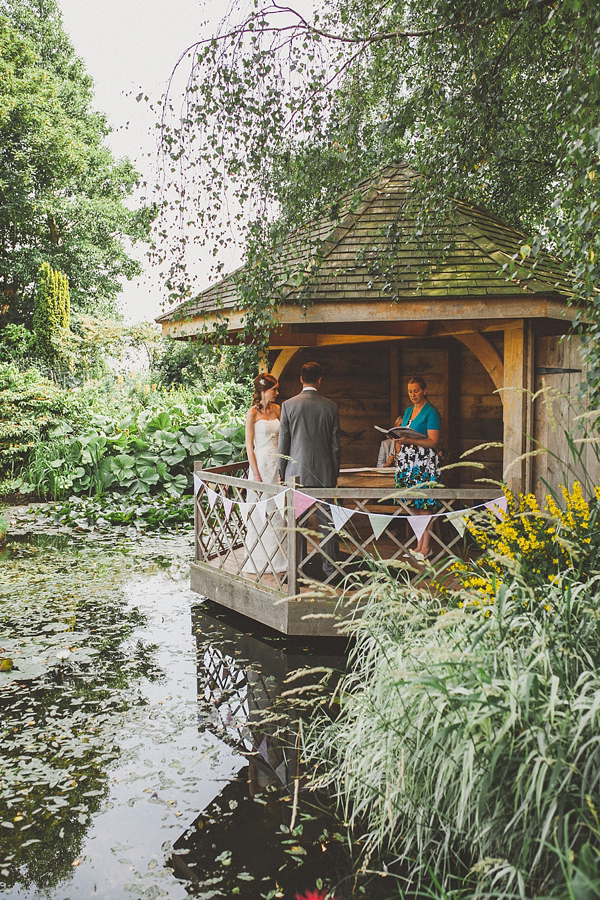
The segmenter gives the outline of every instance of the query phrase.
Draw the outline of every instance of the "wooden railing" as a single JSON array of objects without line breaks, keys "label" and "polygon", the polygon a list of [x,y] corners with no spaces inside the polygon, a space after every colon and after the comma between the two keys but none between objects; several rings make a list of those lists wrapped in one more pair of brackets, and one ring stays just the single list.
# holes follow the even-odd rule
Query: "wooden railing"
[{"label": "wooden railing", "polygon": [[[398,499],[390,477],[390,485],[373,487],[357,483],[350,487],[303,489],[315,502],[296,518],[294,490],[303,490],[291,480],[286,486],[264,484],[226,473],[244,467],[240,463],[205,471],[198,466],[195,473],[201,481],[195,501],[195,561],[289,596],[298,594],[304,583],[316,579],[325,583],[337,583],[355,568],[364,568],[367,558],[404,559],[416,548],[417,540],[407,520],[413,513],[408,496]],[[441,506],[430,523],[432,562],[460,554],[464,541],[445,515],[457,510],[471,508],[499,496],[499,489],[479,488],[448,489],[441,487],[431,487],[403,495],[435,498]],[[354,510],[354,514],[337,533],[333,520],[331,504]],[[390,518],[381,532],[375,535],[372,514],[383,514]],[[330,574],[323,575],[322,559],[329,561]]]}]

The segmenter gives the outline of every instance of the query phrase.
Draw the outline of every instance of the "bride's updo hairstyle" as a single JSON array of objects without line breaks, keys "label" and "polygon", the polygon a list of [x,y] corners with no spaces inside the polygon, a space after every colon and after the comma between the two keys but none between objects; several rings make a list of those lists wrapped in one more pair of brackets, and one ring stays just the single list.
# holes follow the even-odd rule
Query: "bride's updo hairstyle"
[{"label": "bride's updo hairstyle", "polygon": [[258,376],[254,379],[254,391],[252,405],[258,410],[262,409],[262,393],[271,389],[277,385],[278,381],[273,375],[265,373]]}]

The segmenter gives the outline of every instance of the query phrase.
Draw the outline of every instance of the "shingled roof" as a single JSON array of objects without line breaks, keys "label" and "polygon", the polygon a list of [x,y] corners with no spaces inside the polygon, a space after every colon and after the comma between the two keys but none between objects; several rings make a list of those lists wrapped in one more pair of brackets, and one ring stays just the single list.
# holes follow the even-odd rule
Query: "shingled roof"
[{"label": "shingled roof", "polygon": [[[406,165],[387,166],[340,201],[338,219],[323,218],[305,225],[290,234],[277,250],[274,263],[286,306],[333,301],[352,301],[454,297],[480,298],[540,294],[573,294],[559,260],[548,256],[523,259],[518,277],[508,280],[502,269],[526,242],[526,235],[505,223],[484,209],[458,200],[451,200],[449,214],[424,228],[418,240],[414,237],[416,217],[415,191],[417,175]],[[220,310],[224,313],[243,310],[236,285],[244,269],[239,269],[199,295],[158,318],[158,322],[199,317]]]}]

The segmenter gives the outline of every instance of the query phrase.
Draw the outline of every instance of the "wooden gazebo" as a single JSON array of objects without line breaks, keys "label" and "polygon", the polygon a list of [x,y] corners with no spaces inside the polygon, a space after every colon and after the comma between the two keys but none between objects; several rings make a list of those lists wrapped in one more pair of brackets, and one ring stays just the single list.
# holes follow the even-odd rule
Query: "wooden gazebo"
[{"label": "wooden gazebo", "polygon": [[[442,441],[447,460],[455,460],[466,451],[482,443],[501,442],[504,450],[491,448],[472,457],[487,464],[489,477],[505,477],[514,489],[532,490],[543,479],[555,484],[561,477],[544,455],[513,462],[546,438],[548,425],[544,403],[531,401],[544,382],[573,398],[583,373],[577,337],[560,340],[568,332],[575,310],[569,305],[570,289],[559,259],[521,257],[526,236],[482,209],[455,200],[451,215],[424,230],[420,240],[402,238],[413,234],[415,175],[407,166],[388,167],[361,186],[340,205],[339,219],[314,222],[290,236],[281,248],[278,261],[285,298],[278,311],[279,326],[271,332],[268,367],[279,379],[282,399],[299,391],[298,374],[304,360],[315,359],[325,367],[324,393],[339,403],[343,435],[342,466],[375,465],[379,435],[372,426],[392,422],[406,404],[406,378],[417,371],[427,379],[430,399],[441,410],[443,426]],[[225,320],[232,339],[239,333],[246,317],[237,293],[238,273],[233,274],[192,300],[159,317],[165,336],[210,338],[211,324]],[[521,262],[519,276],[510,279],[503,269],[516,256]],[[453,483],[471,482],[474,475],[466,470]],[[571,427],[575,407],[565,410],[565,426]]]},{"label": "wooden gazebo", "polygon": [[[485,493],[480,478],[505,479],[513,490],[543,490],[544,482],[557,487],[563,479],[560,463],[567,451],[560,429],[550,433],[558,409],[565,429],[575,432],[578,386],[584,376],[577,337],[568,334],[575,310],[569,303],[571,292],[559,259],[527,256],[526,236],[481,208],[452,200],[450,212],[427,226],[415,238],[415,175],[406,165],[388,166],[341,202],[337,219],[312,222],[290,235],[278,252],[277,263],[283,295],[269,342],[268,367],[279,379],[282,400],[300,391],[299,372],[303,362],[314,358],[324,366],[323,393],[339,403],[342,434],[342,468],[375,466],[380,435],[373,426],[391,423],[406,405],[407,377],[416,372],[427,378],[430,399],[442,414],[442,446],[445,464],[456,463],[465,452],[480,447],[464,461],[478,463],[480,468],[458,467],[446,473],[445,486],[461,504],[460,491]],[[238,293],[239,271],[158,319],[165,334],[177,338],[210,339],[212,324],[226,322],[231,341],[240,334],[246,316]],[[545,386],[571,397],[571,403],[548,405],[538,392]],[[553,454],[530,453],[551,440]],[[508,272],[512,260],[519,260],[518,273],[510,278]],[[290,572],[290,586],[297,584]]]}]

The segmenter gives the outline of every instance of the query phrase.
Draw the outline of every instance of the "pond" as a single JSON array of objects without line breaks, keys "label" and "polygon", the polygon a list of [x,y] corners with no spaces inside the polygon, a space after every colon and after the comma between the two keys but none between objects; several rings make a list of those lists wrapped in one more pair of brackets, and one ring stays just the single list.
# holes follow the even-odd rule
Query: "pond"
[{"label": "pond", "polygon": [[313,797],[303,789],[296,731],[286,724],[289,704],[303,702],[302,682],[285,682],[291,670],[309,667],[325,693],[344,663],[342,642],[295,643],[227,615],[189,590],[189,561],[193,555],[192,533],[163,538],[112,534],[108,536],[31,535],[8,540],[0,555],[0,688],[2,755],[0,759],[0,885],[3,897],[60,899],[138,897],[294,897],[296,892],[341,882],[353,872],[341,827],[316,807]]}]

